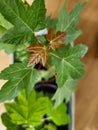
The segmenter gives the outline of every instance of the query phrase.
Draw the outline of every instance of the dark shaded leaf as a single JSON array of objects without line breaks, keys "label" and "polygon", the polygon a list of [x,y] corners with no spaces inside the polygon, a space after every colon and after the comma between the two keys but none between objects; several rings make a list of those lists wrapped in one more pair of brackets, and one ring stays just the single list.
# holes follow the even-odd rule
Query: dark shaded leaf
[{"label": "dark shaded leaf", "polygon": [[13,123],[12,123],[11,119],[8,115],[8,113],[3,113],[1,116],[1,117],[3,124],[8,128],[5,130],[16,130],[17,129],[17,125]]},{"label": "dark shaded leaf", "polygon": [[50,28],[54,28],[54,31],[56,29],[56,25],[58,20],[55,18],[51,18],[51,16],[48,16],[46,19],[47,28],[50,29]]},{"label": "dark shaded leaf", "polygon": [[14,26],[6,20],[2,15],[0,12],[0,26],[1,26],[7,30],[11,28],[12,27]]}]

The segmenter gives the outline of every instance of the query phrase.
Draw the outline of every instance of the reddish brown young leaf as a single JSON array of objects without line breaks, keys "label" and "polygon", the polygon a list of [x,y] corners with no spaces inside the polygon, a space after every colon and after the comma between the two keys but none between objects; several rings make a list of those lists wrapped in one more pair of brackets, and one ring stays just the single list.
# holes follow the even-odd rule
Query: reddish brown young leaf
[{"label": "reddish brown young leaf", "polygon": [[44,67],[47,62],[48,57],[49,53],[49,49],[45,47],[45,46],[40,43],[36,43],[38,44],[34,44],[27,48],[27,50],[31,52],[30,58],[29,59],[29,63],[27,64],[31,65],[36,64],[40,62],[41,62]]},{"label": "reddish brown young leaf", "polygon": [[47,35],[46,34],[46,38],[50,43],[49,49],[50,48],[54,50],[57,48],[60,48],[64,46],[64,42],[66,37],[66,33],[65,32],[61,32],[59,31],[55,34],[53,29],[50,29]]}]

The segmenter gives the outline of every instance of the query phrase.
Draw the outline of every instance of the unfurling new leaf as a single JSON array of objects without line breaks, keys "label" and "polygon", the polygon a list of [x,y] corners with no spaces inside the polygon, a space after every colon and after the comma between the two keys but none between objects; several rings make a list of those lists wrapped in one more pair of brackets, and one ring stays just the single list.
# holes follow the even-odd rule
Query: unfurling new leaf
[{"label": "unfurling new leaf", "polygon": [[45,66],[47,62],[49,53],[49,49],[42,44],[40,43],[36,44],[34,44],[26,49],[31,52],[31,54],[29,59],[29,63],[27,64],[32,65],[39,63],[40,61],[44,67]]},{"label": "unfurling new leaf", "polygon": [[49,48],[54,50],[58,48],[60,48],[64,46],[64,44],[66,37],[66,33],[65,32],[61,32],[59,31],[55,34],[53,29],[51,28],[46,36],[46,38],[49,42],[50,45]]}]

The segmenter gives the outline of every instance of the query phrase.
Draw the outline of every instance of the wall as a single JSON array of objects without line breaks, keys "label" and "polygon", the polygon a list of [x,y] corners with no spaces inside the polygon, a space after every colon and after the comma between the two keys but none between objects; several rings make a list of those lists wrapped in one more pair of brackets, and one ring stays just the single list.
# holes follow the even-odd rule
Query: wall
[{"label": "wall", "polygon": [[[0,51],[0,72],[2,70],[9,65],[12,61],[12,56],[11,55],[7,55],[3,52],[5,51]],[[0,103],[0,116],[1,114],[1,113],[5,111],[3,104]],[[0,130],[5,130],[4,126],[2,124],[0,119]],[[2,80],[0,80],[0,88],[4,83],[4,81]]]}]

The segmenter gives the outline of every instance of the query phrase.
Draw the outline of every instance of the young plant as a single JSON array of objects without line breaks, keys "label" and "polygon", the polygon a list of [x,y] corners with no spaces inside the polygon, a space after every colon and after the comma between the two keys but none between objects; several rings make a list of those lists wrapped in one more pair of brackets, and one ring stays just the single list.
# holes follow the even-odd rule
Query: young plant
[{"label": "young plant", "polygon": [[[53,104],[49,98],[44,96],[42,97],[38,97],[35,92],[36,91],[31,91],[30,95],[27,97],[26,98],[26,94],[25,90],[17,97],[16,102],[9,103],[5,103],[5,107],[7,111],[6,113],[2,114],[2,120],[5,126],[10,130],[15,130],[17,129],[19,125],[21,125],[27,130],[28,130],[29,127],[30,130],[34,130],[34,128],[39,129],[36,127],[41,126],[39,127],[44,127],[45,122],[49,122],[51,121],[55,124],[59,126],[59,125],[63,125],[69,123],[70,120],[68,114],[66,114],[67,110],[67,108],[65,104],[63,103],[60,105],[55,109],[53,106]],[[9,122],[10,120],[10,124]]]},{"label": "young plant", "polygon": [[[0,40],[0,48],[5,50],[9,53],[15,53],[15,59],[16,57],[15,63],[11,65],[5,69],[0,73],[0,79],[8,80],[2,87],[0,91],[0,102],[2,102],[16,98],[18,96],[18,100],[14,103],[10,103],[4,104],[8,112],[2,115],[2,119],[5,125],[9,127],[8,129],[12,130],[5,120],[10,120],[11,126],[15,125],[15,130],[16,130],[17,125],[21,125],[26,126],[27,130],[29,128],[33,129],[41,124],[44,119],[44,115],[50,119],[57,125],[65,124],[69,122],[68,116],[66,113],[66,106],[64,106],[63,102],[66,101],[66,103],[69,101],[72,94],[76,89],[77,82],[83,77],[85,71],[83,63],[81,62],[81,58],[83,58],[87,51],[87,47],[83,44],[79,44],[74,46],[74,42],[77,37],[81,34],[81,31],[76,28],[80,20],[80,16],[81,12],[85,5],[85,2],[78,2],[72,11],[68,12],[66,8],[66,1],[60,11],[59,15],[57,19],[51,19],[51,17],[46,16],[45,0],[35,0],[30,6],[28,3],[21,0],[4,0],[0,2],[0,13],[1,13],[0,17],[1,21],[0,26],[2,34]],[[57,84],[57,89],[51,100],[43,96],[38,99],[36,99],[34,95],[30,98],[31,93],[34,93],[34,85],[43,79],[48,79],[54,76]],[[25,91],[25,95],[17,96],[23,91]],[[60,113],[59,117],[61,117],[65,120],[57,117],[57,113]],[[49,111],[47,112],[48,106],[51,111],[49,116]],[[44,70],[40,69],[42,65],[46,69]],[[64,109],[65,113],[66,116],[64,116]],[[37,69],[36,65],[39,65]]]}]

